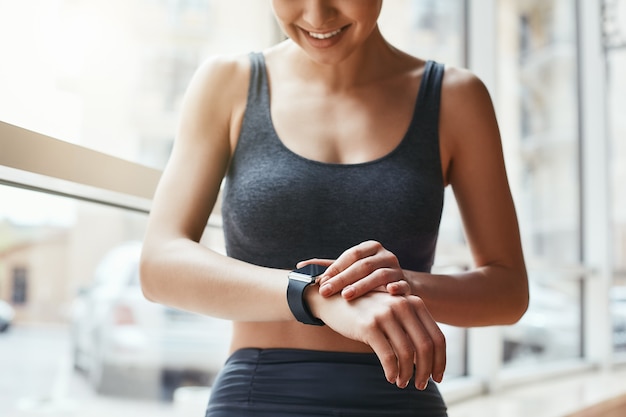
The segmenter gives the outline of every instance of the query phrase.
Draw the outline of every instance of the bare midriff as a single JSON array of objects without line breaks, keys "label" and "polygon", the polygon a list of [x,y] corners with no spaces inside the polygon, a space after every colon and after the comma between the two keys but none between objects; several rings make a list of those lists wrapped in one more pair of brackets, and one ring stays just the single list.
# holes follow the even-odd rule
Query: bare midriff
[{"label": "bare midriff", "polygon": [[350,352],[361,352],[372,353],[371,349],[368,345],[344,337],[335,332],[327,326],[317,326],[307,325],[296,322],[234,322],[233,327],[233,334],[231,346],[231,352],[243,348],[284,348]]}]

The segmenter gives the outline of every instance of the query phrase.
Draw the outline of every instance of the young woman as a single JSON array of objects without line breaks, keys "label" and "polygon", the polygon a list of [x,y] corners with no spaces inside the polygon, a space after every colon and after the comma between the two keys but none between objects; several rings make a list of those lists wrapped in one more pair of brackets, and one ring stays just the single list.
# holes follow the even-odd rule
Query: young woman
[{"label": "young woman", "polygon": [[[149,300],[233,321],[232,354],[212,388],[207,416],[446,416],[445,406],[434,382],[441,382],[445,367],[445,340],[436,322],[467,326],[513,323],[526,311],[528,298],[527,281],[516,218],[505,171],[498,128],[489,96],[483,84],[471,73],[410,56],[384,41],[377,24],[383,0],[272,0],[276,19],[289,39],[260,53],[210,59],[198,70],[187,91],[175,146],[154,198],[141,261],[142,288]],[[457,275],[431,275],[444,189],[448,184],[454,189],[475,263],[473,270]],[[225,178],[222,205],[227,257],[198,244]]]}]

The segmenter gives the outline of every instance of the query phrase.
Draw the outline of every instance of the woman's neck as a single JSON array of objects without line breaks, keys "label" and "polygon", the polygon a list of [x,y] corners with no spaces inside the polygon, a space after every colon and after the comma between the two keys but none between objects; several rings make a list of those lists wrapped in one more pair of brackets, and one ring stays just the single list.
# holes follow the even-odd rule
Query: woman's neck
[{"label": "woman's neck", "polygon": [[340,61],[331,63],[321,63],[316,61],[299,46],[289,39],[276,47],[284,59],[290,60],[290,67],[298,76],[311,82],[323,84],[328,89],[334,92],[356,88],[388,77],[396,73],[398,68],[402,66],[408,56],[395,48],[386,41],[377,29],[364,44]]}]

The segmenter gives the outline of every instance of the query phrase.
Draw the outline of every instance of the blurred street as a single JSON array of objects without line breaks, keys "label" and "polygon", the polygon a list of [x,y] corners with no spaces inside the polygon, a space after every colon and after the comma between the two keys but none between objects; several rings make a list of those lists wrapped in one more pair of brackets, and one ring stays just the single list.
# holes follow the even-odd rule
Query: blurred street
[{"label": "blurred street", "polygon": [[84,375],[73,370],[71,361],[69,335],[67,328],[63,326],[18,326],[11,328],[7,333],[0,333],[0,379],[0,417],[23,417],[38,416],[63,417],[80,416],[101,417],[114,415],[118,417],[144,415],[169,417],[203,415],[206,402],[208,398],[208,388],[183,388],[176,391],[173,402],[96,395],[89,385]]}]

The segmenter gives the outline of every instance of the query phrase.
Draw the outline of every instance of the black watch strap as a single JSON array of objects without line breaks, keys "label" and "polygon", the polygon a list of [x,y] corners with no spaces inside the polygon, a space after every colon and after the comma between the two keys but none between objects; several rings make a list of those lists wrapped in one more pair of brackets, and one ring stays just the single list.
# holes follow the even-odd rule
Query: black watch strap
[{"label": "black watch strap", "polygon": [[321,326],[325,324],[321,319],[314,317],[304,299],[304,290],[315,281],[315,277],[311,277],[309,281],[307,281],[300,279],[289,278],[287,293],[287,299],[289,307],[292,313],[297,320],[305,324]]}]

